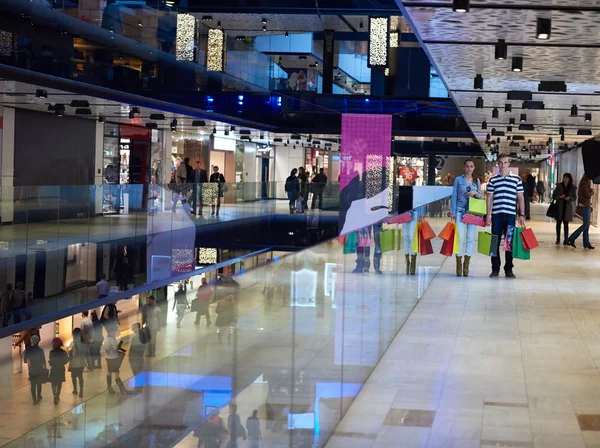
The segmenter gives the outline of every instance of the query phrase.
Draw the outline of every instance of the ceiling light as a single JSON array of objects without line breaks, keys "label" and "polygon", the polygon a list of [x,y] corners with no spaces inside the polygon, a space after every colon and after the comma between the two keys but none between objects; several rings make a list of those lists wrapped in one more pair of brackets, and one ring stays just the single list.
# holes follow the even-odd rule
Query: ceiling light
[{"label": "ceiling light", "polygon": [[150,120],[163,120],[165,119],[165,115],[160,113],[154,113],[150,115]]},{"label": "ceiling light", "polygon": [[140,27],[144,26],[143,25],[141,21],[138,21],[138,26]]},{"label": "ceiling light", "polygon": [[243,41],[245,38],[245,36],[238,35],[237,37],[236,35],[236,40],[239,41]]},{"label": "ceiling light", "polygon": [[474,79],[474,89],[483,89],[483,78],[481,74],[477,74]]},{"label": "ceiling light", "polygon": [[203,120],[196,120],[192,121],[192,126],[195,127],[202,127],[206,126],[206,122]]},{"label": "ceiling light", "polygon": [[478,97],[476,101],[476,108],[479,109],[483,109],[484,105],[484,101],[482,97]]},{"label": "ceiling light", "polygon": [[564,127],[560,127],[559,129],[559,133],[560,135],[564,135],[565,132]]},{"label": "ceiling light", "polygon": [[211,16],[202,16],[202,20],[205,21],[212,21],[213,19],[213,17]]},{"label": "ceiling light", "polygon": [[131,110],[128,115],[129,115],[129,119],[134,119],[135,117],[135,112],[132,110]]},{"label": "ceiling light", "polygon": [[212,133],[215,134],[217,133],[217,130],[216,125],[213,129]]},{"label": "ceiling light", "polygon": [[78,108],[88,108],[89,106],[89,102],[85,100],[72,100],[70,104],[71,107]]},{"label": "ceiling light", "polygon": [[285,35],[286,38],[289,37],[289,31],[288,33],[286,30]]},{"label": "ceiling light", "polygon": [[509,120],[509,124],[514,125],[516,121],[514,117],[511,117]]},{"label": "ceiling light", "polygon": [[224,135],[227,136],[229,136],[230,132],[227,128],[224,130]]},{"label": "ceiling light", "polygon": [[365,28],[364,27],[362,20],[361,20],[359,24],[359,28],[361,29]]},{"label": "ceiling light", "polygon": [[577,135],[592,135],[592,130],[590,129],[580,129],[577,131]]},{"label": "ceiling light", "polygon": [[522,122],[522,123],[526,121],[527,119],[527,118],[526,114],[521,114],[520,117],[520,122]]},{"label": "ceiling light", "polygon": [[494,108],[492,112],[492,118],[498,118],[499,116],[499,112],[497,108]]},{"label": "ceiling light", "polygon": [[149,122],[145,124],[145,127],[148,129],[156,129],[158,127],[157,123],[151,122]]},{"label": "ceiling light", "polygon": [[219,21],[218,20],[217,27],[218,28],[220,29],[221,27],[221,22]]},{"label": "ceiling light", "polygon": [[104,123],[105,120],[103,116],[99,116],[98,118],[98,122],[103,123]]},{"label": "ceiling light", "polygon": [[572,105],[571,109],[571,113],[570,116],[573,117],[577,117],[578,115],[578,107],[576,105]]},{"label": "ceiling light", "polygon": [[590,113],[586,113],[585,116],[585,122],[591,122],[592,118],[592,114]]},{"label": "ceiling light", "polygon": [[177,126],[177,120],[175,119],[173,119],[171,123],[170,127],[172,131],[175,131]]},{"label": "ceiling light", "polygon": [[485,121],[483,121],[481,125],[481,129],[485,130],[486,128],[487,130],[487,122]]},{"label": "ceiling light", "polygon": [[516,56],[512,58],[512,71],[515,72],[522,72],[523,68],[523,57],[517,56]]},{"label": "ceiling light", "polygon": [[496,129],[494,128],[492,128],[491,133],[492,136],[496,136]]},{"label": "ceiling light", "polygon": [[452,8],[454,12],[463,13],[469,12],[470,8],[470,1],[468,0],[453,0]]},{"label": "ceiling light", "polygon": [[505,103],[505,112],[511,112],[512,110],[512,105],[507,103],[506,105]]},{"label": "ceiling light", "polygon": [[236,130],[235,126],[231,126],[230,129],[232,132]]},{"label": "ceiling light", "polygon": [[497,43],[495,45],[495,59],[497,59],[502,60],[507,59],[507,46],[504,39],[499,39]]},{"label": "ceiling light", "polygon": [[560,139],[561,141],[565,141],[565,136],[566,135],[562,134]]},{"label": "ceiling light", "polygon": [[536,35],[537,39],[546,40],[550,39],[551,33],[551,19],[547,18],[542,18],[537,18],[537,22]]},{"label": "ceiling light", "polygon": [[512,132],[513,130],[512,126],[508,126],[507,128],[507,132]]},{"label": "ceiling light", "polygon": [[265,25],[262,26],[262,31],[265,32],[267,31],[267,26]]},{"label": "ceiling light", "polygon": [[36,97],[39,98],[47,98],[48,96],[48,94],[46,90],[41,89],[37,89],[36,92]]},{"label": "ceiling light", "polygon": [[267,19],[263,17],[261,21],[263,25],[266,25],[267,23]]}]

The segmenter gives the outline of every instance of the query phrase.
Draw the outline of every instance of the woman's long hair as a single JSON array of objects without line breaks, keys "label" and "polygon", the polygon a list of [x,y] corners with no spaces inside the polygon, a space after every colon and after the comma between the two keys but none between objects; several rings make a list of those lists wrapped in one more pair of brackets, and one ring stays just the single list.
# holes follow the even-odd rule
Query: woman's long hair
[{"label": "woman's long hair", "polygon": [[563,184],[564,182],[564,177],[567,177],[569,180],[569,186],[572,186],[573,184],[573,178],[571,174],[569,173],[564,173],[563,176]]}]

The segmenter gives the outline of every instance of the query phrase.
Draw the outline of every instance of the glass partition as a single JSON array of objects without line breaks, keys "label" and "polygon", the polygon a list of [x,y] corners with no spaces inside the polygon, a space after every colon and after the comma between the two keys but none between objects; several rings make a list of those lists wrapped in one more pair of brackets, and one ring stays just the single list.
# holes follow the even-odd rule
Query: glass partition
[{"label": "glass partition", "polygon": [[[231,438],[255,437],[257,424],[262,434],[262,446],[322,447],[334,431],[352,432],[351,428],[337,428],[343,416],[446,258],[438,253],[442,242],[433,239],[433,253],[426,256],[414,254],[414,276],[405,260],[412,262],[414,233],[418,220],[426,219],[438,233],[447,220],[435,217],[448,214],[448,202],[443,199],[421,206],[409,213],[411,221],[402,224],[390,219],[279,259],[275,257],[265,265],[231,277],[224,273],[198,293],[199,276],[191,276],[185,293],[190,302],[197,297],[206,305],[197,326],[193,311],[183,310],[179,326],[176,311],[172,311],[172,291],[161,307],[169,318],[157,336],[156,358],[145,358],[142,371],[134,372],[131,357],[132,332],[121,324],[120,336],[129,354],[125,354],[119,371],[129,392],[122,395],[117,387],[81,401],[73,397],[73,408],[8,444],[9,448],[75,446],[154,446],[210,446],[218,440],[223,445]],[[255,409],[259,422],[247,421]],[[206,312],[211,318],[211,326],[207,325]]]}]

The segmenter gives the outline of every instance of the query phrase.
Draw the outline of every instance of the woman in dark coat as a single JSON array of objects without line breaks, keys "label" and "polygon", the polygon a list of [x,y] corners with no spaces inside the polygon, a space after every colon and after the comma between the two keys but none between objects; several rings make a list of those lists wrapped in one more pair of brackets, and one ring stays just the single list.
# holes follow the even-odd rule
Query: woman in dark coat
[{"label": "woman in dark coat", "polygon": [[556,236],[557,234],[556,244],[560,244],[561,234],[561,224],[564,228],[564,233],[565,239],[563,243],[564,245],[568,245],[569,229],[569,222],[573,221],[574,211],[574,206],[577,196],[577,189],[573,184],[573,179],[570,173],[565,173],[563,176],[563,181],[556,186],[553,193],[553,199],[557,201],[558,214],[556,220]]},{"label": "woman in dark coat", "polygon": [[50,367],[49,380],[51,384],[54,397],[54,404],[57,405],[60,400],[60,395],[62,387],[62,383],[65,382],[65,366],[69,361],[69,357],[66,351],[62,349],[63,343],[61,339],[57,337],[52,340],[52,349],[49,354],[49,363]]}]

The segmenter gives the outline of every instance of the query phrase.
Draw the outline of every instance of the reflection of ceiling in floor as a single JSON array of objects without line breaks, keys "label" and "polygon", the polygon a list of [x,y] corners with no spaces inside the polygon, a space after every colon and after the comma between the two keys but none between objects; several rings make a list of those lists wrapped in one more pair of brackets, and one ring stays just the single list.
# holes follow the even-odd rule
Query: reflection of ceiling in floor
[{"label": "reflection of ceiling in floor", "polygon": [[[600,132],[600,47],[597,42],[600,31],[600,4],[594,0],[575,0],[567,2],[555,0],[471,0],[469,13],[453,12],[451,0],[442,4],[431,0],[397,0],[414,29],[419,36],[466,120],[482,146],[486,147],[485,143],[492,129],[505,132],[500,138],[500,151],[515,151],[508,140],[515,135],[524,135],[524,143],[547,144],[550,137],[555,148],[562,144],[580,142],[590,137],[577,134],[581,130],[590,130],[593,136]],[[508,91],[527,91],[532,93],[532,100],[544,102],[544,110],[525,109],[524,100],[507,100]],[[567,92],[541,92],[537,90],[541,81],[564,81],[567,85]],[[551,35],[549,40],[537,39],[537,20],[551,18]],[[495,44],[503,38],[507,45],[507,60],[495,59]],[[512,70],[512,57],[523,57],[523,69],[520,73]],[[474,77],[479,74],[483,77],[483,90],[474,89]],[[578,105],[578,117],[571,117],[572,105]],[[521,123],[533,126],[533,130],[518,130]],[[477,97],[483,98],[484,108],[476,108]],[[564,128],[565,138],[561,141],[560,128]],[[590,122],[585,120],[585,113],[592,114]],[[510,118],[516,121],[509,133]],[[512,111],[505,111],[505,104],[512,105]],[[526,114],[525,120],[521,121],[521,114]],[[482,124],[485,120],[487,129]]]}]

